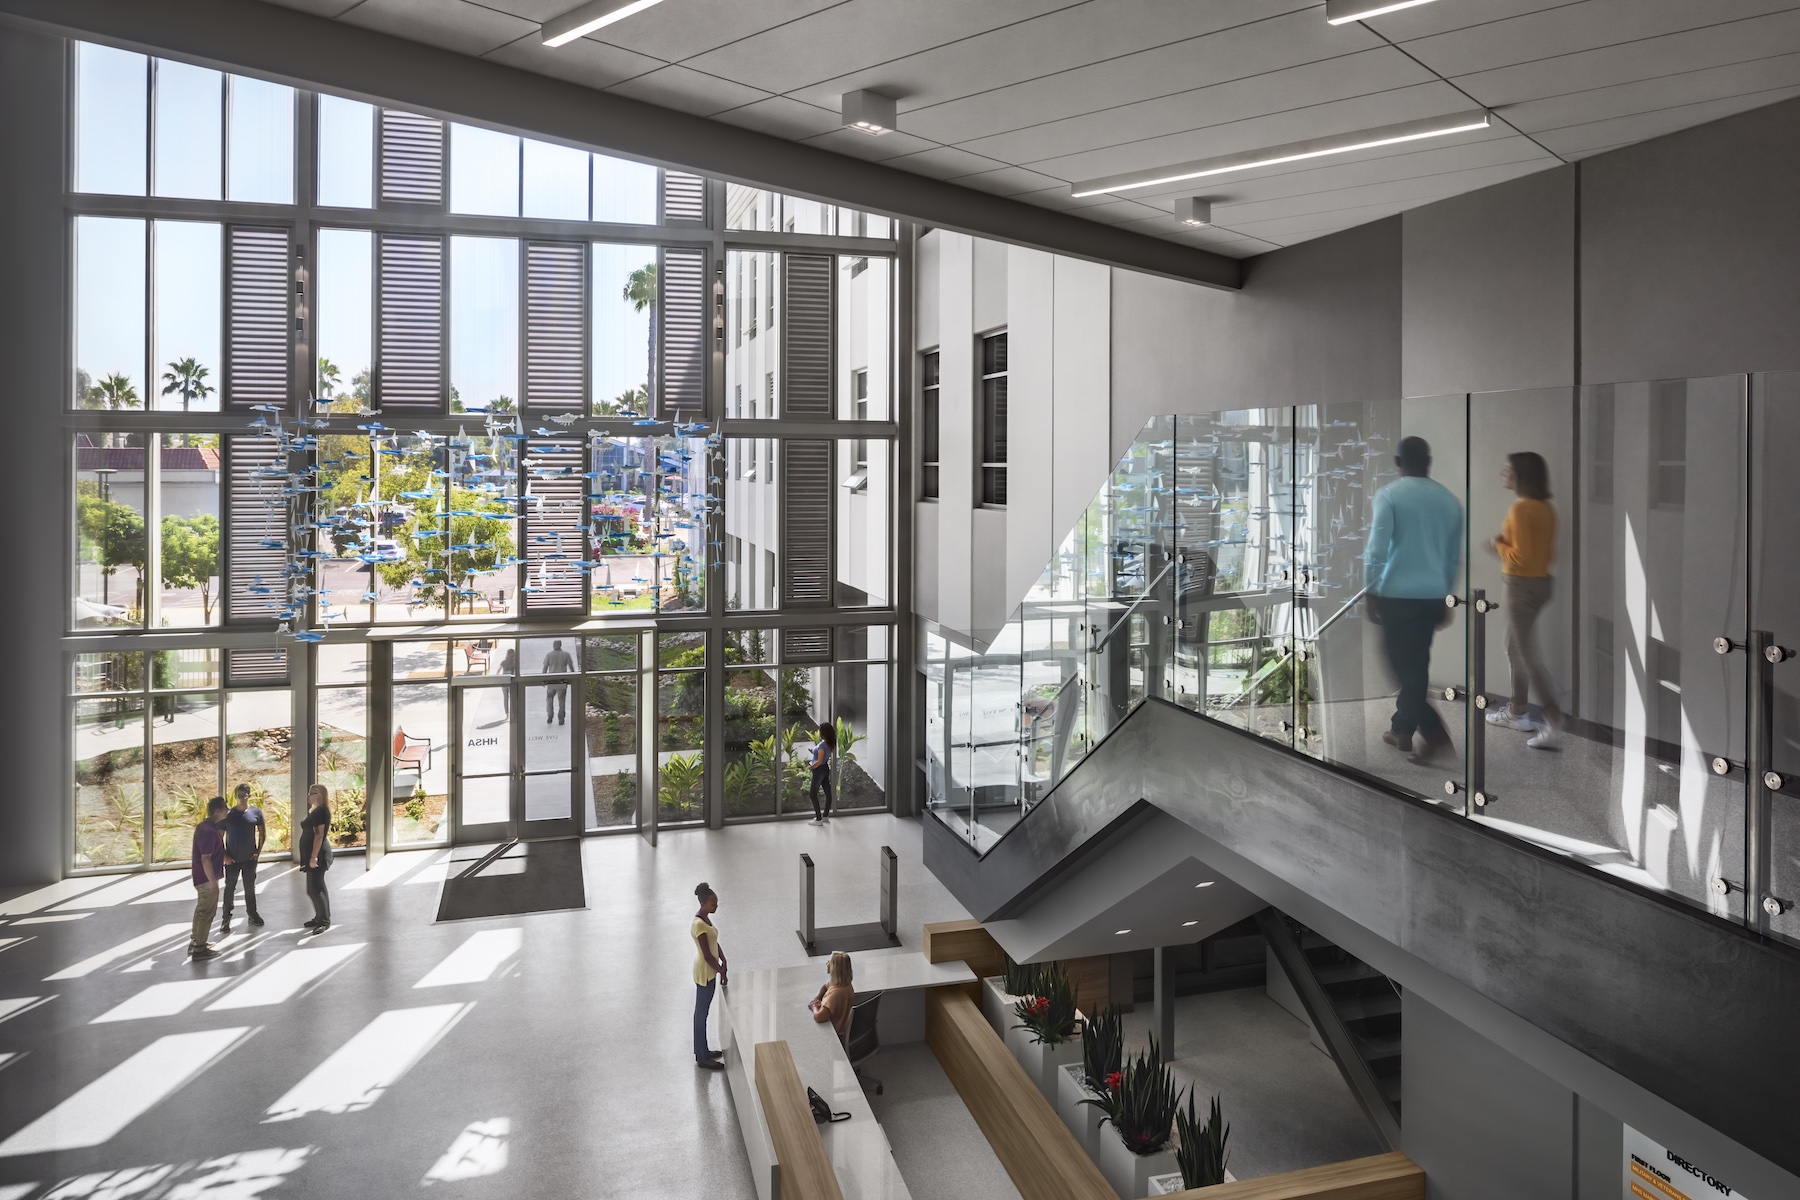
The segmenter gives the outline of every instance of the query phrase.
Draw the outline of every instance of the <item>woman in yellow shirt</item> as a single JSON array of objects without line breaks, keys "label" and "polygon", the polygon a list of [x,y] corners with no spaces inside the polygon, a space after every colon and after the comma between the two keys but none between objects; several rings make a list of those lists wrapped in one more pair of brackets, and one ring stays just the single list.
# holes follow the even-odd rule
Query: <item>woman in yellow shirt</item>
[{"label": "woman in yellow shirt", "polygon": [[831,1022],[841,1042],[847,1038],[854,1004],[853,971],[850,956],[843,952],[833,952],[828,961],[828,980],[808,1006],[817,1023]]},{"label": "woman in yellow shirt", "polygon": [[[1508,708],[1489,710],[1486,719],[1492,725],[1530,732],[1529,748],[1558,749],[1563,718],[1557,705],[1554,681],[1545,665],[1535,629],[1537,618],[1552,597],[1557,515],[1551,504],[1547,464],[1540,454],[1528,451],[1509,454],[1501,476],[1502,484],[1517,495],[1504,520],[1500,534],[1489,541],[1487,549],[1501,559],[1504,594],[1502,608],[1506,622],[1506,647],[1513,693]],[[1535,718],[1528,713],[1532,689],[1538,693],[1541,714]]]},{"label": "woman in yellow shirt", "polygon": [[707,1042],[707,1019],[717,985],[728,985],[727,962],[719,943],[718,932],[709,918],[718,908],[718,897],[707,883],[703,882],[694,889],[700,906],[689,930],[698,950],[692,973],[697,990],[693,1023],[694,1049],[697,1065],[703,1069],[722,1070],[722,1052],[709,1049]]}]

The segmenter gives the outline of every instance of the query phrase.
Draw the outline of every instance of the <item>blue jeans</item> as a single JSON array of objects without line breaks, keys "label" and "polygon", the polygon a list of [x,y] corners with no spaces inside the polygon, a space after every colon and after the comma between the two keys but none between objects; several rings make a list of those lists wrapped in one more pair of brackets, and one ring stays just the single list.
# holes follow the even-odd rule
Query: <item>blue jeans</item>
[{"label": "blue jeans", "polygon": [[708,1061],[710,1054],[707,1043],[707,1023],[708,1015],[717,985],[717,977],[703,985],[696,985],[696,997],[694,1013],[694,1054],[698,1062]]}]

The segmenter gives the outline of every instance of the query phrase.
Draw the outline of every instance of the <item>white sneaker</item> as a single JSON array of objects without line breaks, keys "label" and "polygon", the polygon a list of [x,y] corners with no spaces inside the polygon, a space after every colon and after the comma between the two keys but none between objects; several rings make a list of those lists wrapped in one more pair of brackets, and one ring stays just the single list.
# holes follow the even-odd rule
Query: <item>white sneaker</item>
[{"label": "white sneaker", "polygon": [[1545,750],[1560,749],[1561,740],[1559,731],[1548,722],[1543,722],[1538,725],[1535,733],[1528,740],[1526,744],[1530,748]]},{"label": "white sneaker", "polygon": [[813,826],[820,826],[825,822],[817,817],[807,822]]},{"label": "white sneaker", "polygon": [[1503,706],[1486,712],[1486,721],[1491,726],[1529,732],[1536,730],[1539,726],[1528,714],[1513,714],[1509,707]]}]

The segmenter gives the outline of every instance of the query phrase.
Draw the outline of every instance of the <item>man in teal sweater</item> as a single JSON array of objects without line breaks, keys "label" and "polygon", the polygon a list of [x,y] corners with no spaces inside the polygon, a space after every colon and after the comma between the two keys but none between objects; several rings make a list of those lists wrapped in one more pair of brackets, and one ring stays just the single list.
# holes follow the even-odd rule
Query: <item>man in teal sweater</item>
[{"label": "man in teal sweater", "polygon": [[[1430,650],[1435,631],[1450,624],[1452,613],[1444,598],[1454,591],[1461,564],[1463,516],[1459,502],[1449,490],[1430,478],[1431,450],[1425,439],[1412,436],[1401,439],[1395,461],[1402,476],[1377,491],[1372,504],[1372,522],[1366,549],[1367,616],[1382,629],[1384,650],[1400,686],[1390,730],[1382,739],[1422,765],[1450,751],[1451,737],[1429,699]],[[1414,733],[1423,741],[1415,752]]]}]

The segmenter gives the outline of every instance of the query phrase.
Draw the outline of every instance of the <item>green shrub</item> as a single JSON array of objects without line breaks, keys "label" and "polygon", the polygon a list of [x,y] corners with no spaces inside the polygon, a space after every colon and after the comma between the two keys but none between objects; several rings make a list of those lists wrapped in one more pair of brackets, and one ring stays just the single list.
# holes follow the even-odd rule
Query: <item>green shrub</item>
[{"label": "green shrub", "polygon": [[1222,1123],[1220,1097],[1216,1095],[1211,1100],[1209,1117],[1203,1125],[1197,1120],[1191,1087],[1185,1109],[1178,1109],[1175,1118],[1177,1142],[1176,1154],[1185,1189],[1217,1185],[1225,1182],[1229,1125]]}]

